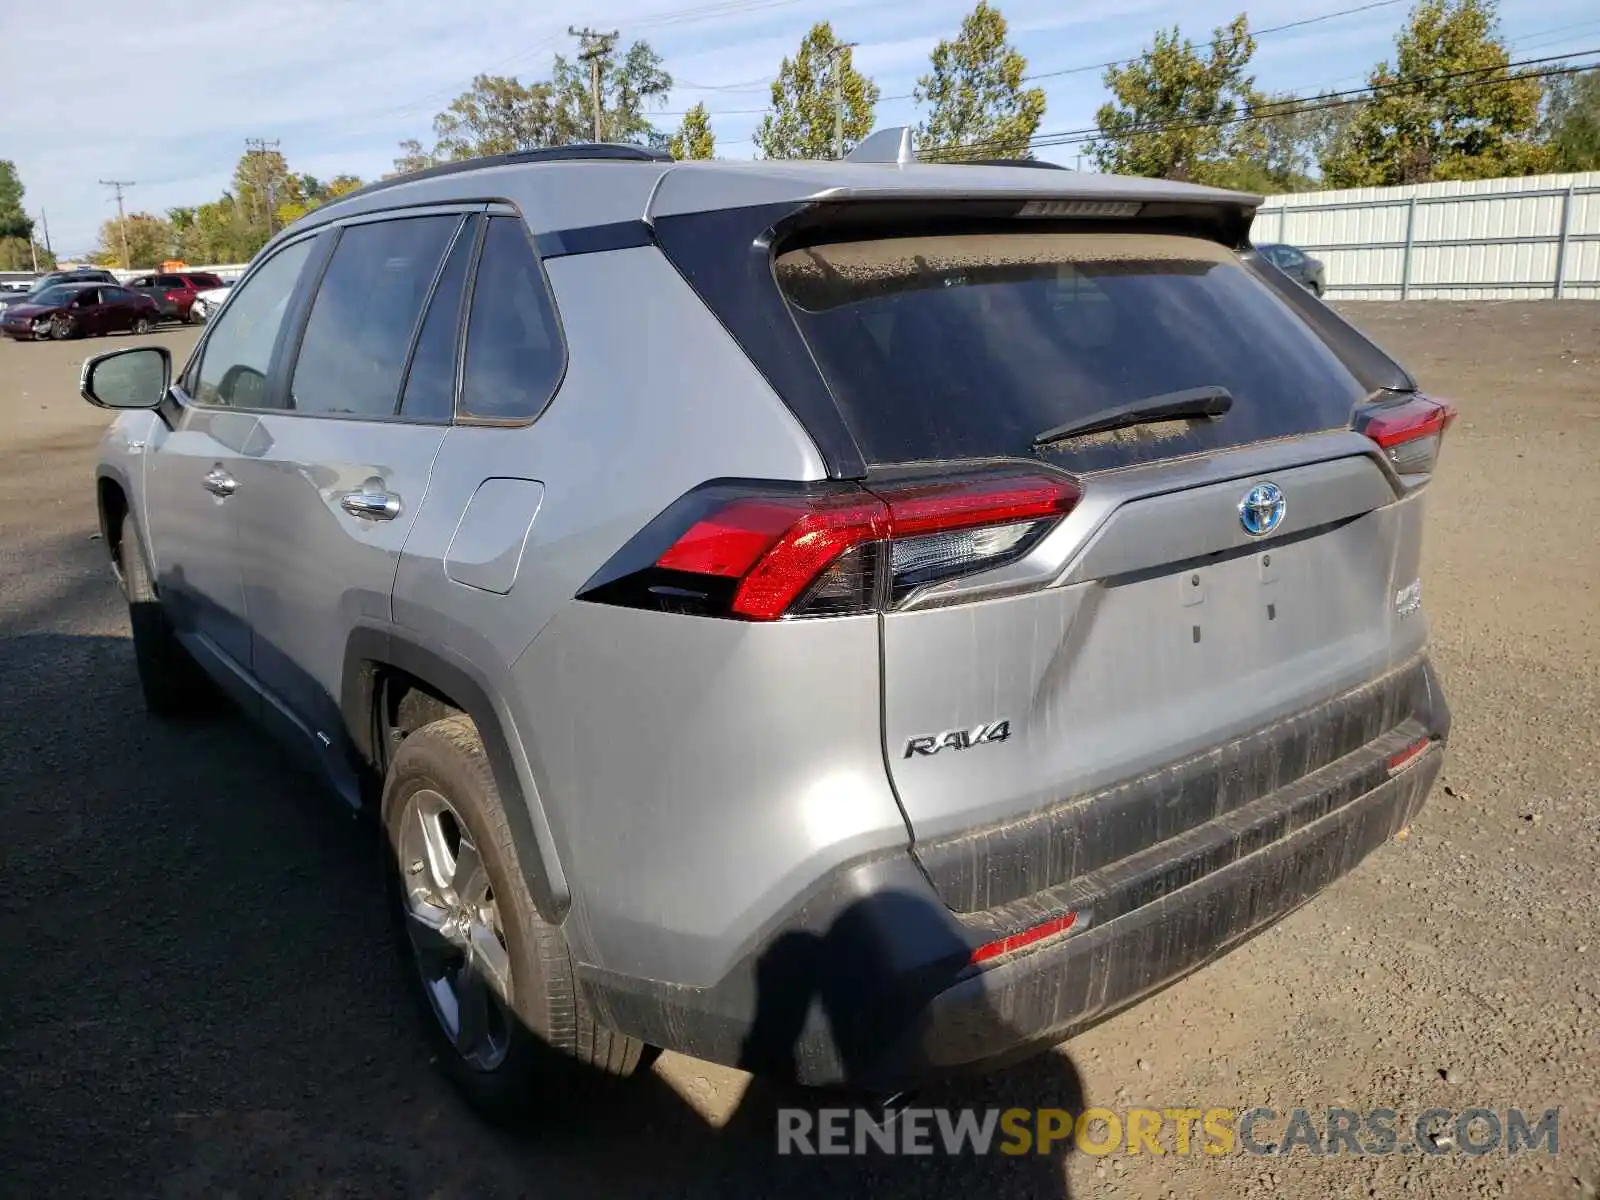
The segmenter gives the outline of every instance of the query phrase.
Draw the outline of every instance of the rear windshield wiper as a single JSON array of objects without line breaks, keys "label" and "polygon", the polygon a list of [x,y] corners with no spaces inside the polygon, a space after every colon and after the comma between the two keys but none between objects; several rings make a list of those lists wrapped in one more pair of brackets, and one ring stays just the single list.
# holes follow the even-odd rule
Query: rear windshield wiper
[{"label": "rear windshield wiper", "polygon": [[1233,399],[1229,390],[1219,386],[1207,386],[1160,394],[1100,410],[1043,431],[1032,440],[1035,448],[1074,437],[1142,424],[1187,417],[1220,417],[1231,409]]}]

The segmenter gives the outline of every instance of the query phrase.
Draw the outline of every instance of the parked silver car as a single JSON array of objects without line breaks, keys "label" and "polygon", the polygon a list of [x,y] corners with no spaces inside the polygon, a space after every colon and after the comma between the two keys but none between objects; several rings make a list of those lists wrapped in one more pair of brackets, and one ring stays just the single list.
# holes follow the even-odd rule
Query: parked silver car
[{"label": "parked silver car", "polygon": [[1418,576],[1426,490],[1451,413],[1349,324],[1248,249],[1256,197],[1167,182],[1058,171],[869,162],[673,162],[638,148],[599,145],[459,163],[371,186],[317,210],[269,243],[177,374],[159,345],[106,354],[85,365],[84,397],[116,410],[97,469],[103,537],[129,602],[139,676],[152,711],[192,712],[219,686],[355,806],[371,806],[390,850],[398,937],[444,1067],[474,1103],[503,1115],[594,1073],[628,1074],[648,1044],[809,1082],[892,1088],[1053,1043],[1222,953],[1309,898],[1412,820],[1440,769],[1450,718],[1428,658]]}]

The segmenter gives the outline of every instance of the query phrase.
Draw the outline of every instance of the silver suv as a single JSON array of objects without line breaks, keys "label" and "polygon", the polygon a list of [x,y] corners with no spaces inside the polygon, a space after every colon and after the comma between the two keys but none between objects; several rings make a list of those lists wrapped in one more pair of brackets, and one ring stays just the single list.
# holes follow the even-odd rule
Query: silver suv
[{"label": "silver suv", "polygon": [[1421,395],[1402,368],[1248,245],[1256,197],[1160,181],[1006,167],[873,161],[874,138],[850,162],[671,162],[635,147],[573,147],[456,164],[368,187],[307,216],[265,247],[177,374],[162,347],[140,345],[87,363],[82,394],[114,410],[96,481],[104,537],[129,603],[138,670],[149,708],[162,715],[207,707],[218,688],[269,728],[349,804],[373,809],[391,850],[398,939],[447,1071],[483,1110],[511,1114],[564,1079],[632,1072],[648,1045],[815,1083],[890,1089],[1049,1045],[1217,956],[1299,905],[1413,819],[1440,768],[1450,718],[1428,659],[1418,580],[1425,490],[1453,409]]}]

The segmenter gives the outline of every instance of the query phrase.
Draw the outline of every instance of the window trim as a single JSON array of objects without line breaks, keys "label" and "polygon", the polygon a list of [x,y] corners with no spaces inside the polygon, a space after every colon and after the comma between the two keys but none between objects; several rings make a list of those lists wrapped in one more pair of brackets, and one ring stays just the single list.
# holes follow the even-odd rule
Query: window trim
[{"label": "window trim", "polygon": [[[460,326],[457,360],[457,375],[453,410],[455,425],[470,427],[505,428],[524,428],[535,424],[549,409],[561,390],[570,367],[571,355],[559,306],[539,251],[537,239],[520,211],[505,202],[484,206],[485,217],[469,269]],[[462,401],[473,306],[476,296],[479,267],[492,220],[498,218],[515,220],[528,244],[547,302],[559,355],[559,365],[548,392],[535,411],[526,417],[489,417],[472,414],[462,407]]]}]

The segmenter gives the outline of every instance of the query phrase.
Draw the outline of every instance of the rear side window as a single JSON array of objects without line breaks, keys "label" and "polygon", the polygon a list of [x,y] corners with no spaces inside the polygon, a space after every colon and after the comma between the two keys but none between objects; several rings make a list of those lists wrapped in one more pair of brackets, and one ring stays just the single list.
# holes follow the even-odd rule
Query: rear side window
[{"label": "rear side window", "polygon": [[400,386],[412,340],[443,254],[462,219],[454,214],[389,220],[345,228],[322,279],[308,319],[291,383],[292,407],[301,412],[377,417],[394,416],[399,403]]},{"label": "rear side window", "polygon": [[456,237],[434,289],[408,372],[401,408],[401,415],[409,419],[447,421],[453,416],[457,358],[463,297],[470,261],[476,238],[479,217],[471,216]]},{"label": "rear side window", "polygon": [[554,393],[564,371],[564,348],[555,314],[534,249],[520,217],[494,217],[489,220],[475,281],[468,326],[460,406],[464,414],[488,419],[529,420],[538,415]]},{"label": "rear side window", "polygon": [[1043,453],[1077,469],[1096,469],[1342,426],[1366,391],[1320,338],[1225,248],[1199,238],[1160,234],[1000,233],[842,242],[790,250],[775,259],[776,278],[867,460],[880,463],[1032,454],[1036,435],[1109,408],[1188,389],[1222,386],[1233,396],[1233,408],[1221,418],[1169,421],[1051,444]]},{"label": "rear side window", "polygon": [[157,276],[156,286],[172,289],[183,289],[185,285],[184,281],[181,277],[170,275]]}]

